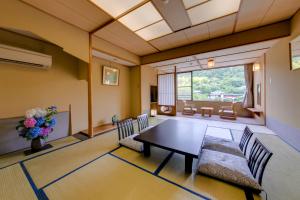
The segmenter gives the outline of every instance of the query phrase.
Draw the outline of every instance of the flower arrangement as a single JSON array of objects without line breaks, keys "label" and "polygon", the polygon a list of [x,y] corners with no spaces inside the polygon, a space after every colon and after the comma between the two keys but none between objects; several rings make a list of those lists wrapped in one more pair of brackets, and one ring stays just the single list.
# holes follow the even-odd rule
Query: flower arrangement
[{"label": "flower arrangement", "polygon": [[32,140],[36,138],[47,139],[48,135],[52,132],[53,132],[53,129],[56,124],[56,119],[55,115],[57,114],[57,109],[54,105],[45,109],[39,108],[29,109],[31,110],[26,111],[25,118],[24,120],[19,121],[19,125],[15,128],[19,133],[20,136],[25,138],[28,140]]}]

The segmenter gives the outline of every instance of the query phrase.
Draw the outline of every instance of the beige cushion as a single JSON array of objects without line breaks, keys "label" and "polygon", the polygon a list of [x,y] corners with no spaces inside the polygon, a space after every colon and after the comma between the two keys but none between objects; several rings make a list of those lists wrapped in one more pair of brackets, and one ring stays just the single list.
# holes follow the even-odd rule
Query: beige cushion
[{"label": "beige cushion", "polygon": [[226,140],[226,139],[209,136],[205,136],[203,147],[204,149],[208,149],[226,153],[232,154],[237,156],[244,157],[244,155],[242,151],[240,150],[239,145],[238,143],[234,142],[231,140]]},{"label": "beige cushion", "polygon": [[201,155],[199,163],[198,171],[203,174],[222,180],[241,186],[251,188],[257,190],[262,190],[261,186],[260,186],[251,173],[247,163],[246,159],[234,155],[221,152],[203,149]]},{"label": "beige cushion", "polygon": [[120,140],[119,143],[122,145],[137,151],[142,152],[143,150],[143,143],[139,142],[134,140],[133,138],[139,134],[134,134],[130,136]]}]

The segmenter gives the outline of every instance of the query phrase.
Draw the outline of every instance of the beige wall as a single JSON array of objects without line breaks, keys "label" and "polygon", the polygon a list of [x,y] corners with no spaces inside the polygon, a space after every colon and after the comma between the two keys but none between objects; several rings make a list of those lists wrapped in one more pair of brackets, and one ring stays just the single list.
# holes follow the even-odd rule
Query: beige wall
[{"label": "beige wall", "polygon": [[1,30],[0,31],[0,43],[21,47],[47,54],[52,55],[53,59],[53,64],[50,70],[45,70],[13,64],[0,63],[0,118],[5,118],[18,116],[22,116],[27,109],[34,107],[46,107],[52,105],[56,105],[60,111],[68,110],[69,103],[72,105],[72,132],[74,133],[84,129],[87,127],[87,82],[84,80],[79,80],[78,77],[79,59],[76,58],[66,53],[60,48],[51,44],[35,40],[22,36]]},{"label": "beige wall", "polygon": [[300,120],[300,110],[299,106],[300,98],[300,70],[292,71],[290,70],[289,43],[293,38],[297,37],[300,33],[300,12],[299,12],[292,20],[291,32],[292,32],[291,36],[280,40],[279,42],[266,53],[266,93],[267,91],[266,100],[266,106],[267,118],[274,119],[291,127],[300,128],[299,118]]},{"label": "beige wall", "polygon": [[[131,116],[130,109],[130,69],[127,67],[101,59],[93,57],[92,69],[93,107],[93,125],[95,126],[108,123],[111,123],[111,117],[116,114],[121,119],[127,118]],[[102,84],[102,69],[103,65],[112,67],[120,69],[119,80],[119,86],[108,86]]]},{"label": "beige wall", "polygon": [[144,113],[150,113],[150,100],[151,102],[150,95],[150,86],[156,86],[157,84],[157,71],[153,68],[149,66],[141,66],[141,112]]}]

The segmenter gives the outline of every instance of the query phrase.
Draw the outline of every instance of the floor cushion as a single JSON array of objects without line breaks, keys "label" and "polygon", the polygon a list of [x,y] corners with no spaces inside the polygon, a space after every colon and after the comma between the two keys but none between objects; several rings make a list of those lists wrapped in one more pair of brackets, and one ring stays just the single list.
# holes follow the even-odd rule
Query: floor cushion
[{"label": "floor cushion", "polygon": [[228,140],[211,136],[205,136],[203,147],[204,149],[208,149],[216,151],[218,151],[231,154],[242,157],[244,157],[244,155],[242,151],[241,151],[238,143],[231,141],[233,140]]},{"label": "floor cushion", "polygon": [[137,141],[136,142],[133,138],[138,135],[140,134],[134,134],[130,136],[120,140],[119,143],[122,145],[137,151],[142,152],[143,150],[143,143]]},{"label": "floor cushion", "polygon": [[200,158],[198,170],[200,173],[222,180],[241,186],[249,188],[256,190],[262,190],[261,186],[258,183],[254,178],[248,166],[247,160],[244,158],[230,154],[225,153],[206,149],[203,149]]}]

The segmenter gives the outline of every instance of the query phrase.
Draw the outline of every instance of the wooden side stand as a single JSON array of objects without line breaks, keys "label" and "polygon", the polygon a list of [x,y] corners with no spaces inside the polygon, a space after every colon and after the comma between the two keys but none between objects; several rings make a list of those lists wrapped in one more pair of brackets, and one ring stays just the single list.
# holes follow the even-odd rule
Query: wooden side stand
[{"label": "wooden side stand", "polygon": [[214,109],[213,107],[202,107],[200,108],[202,117],[206,116],[205,115],[205,113],[209,113],[208,114],[210,118]]}]

